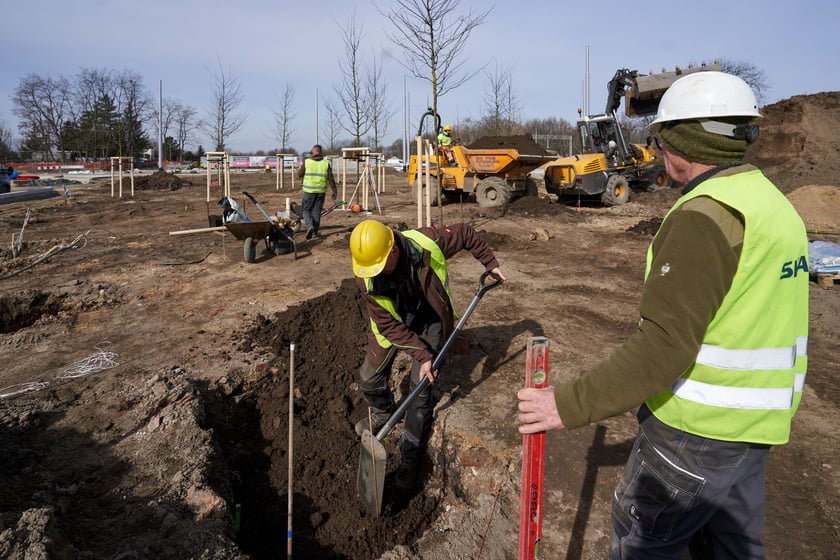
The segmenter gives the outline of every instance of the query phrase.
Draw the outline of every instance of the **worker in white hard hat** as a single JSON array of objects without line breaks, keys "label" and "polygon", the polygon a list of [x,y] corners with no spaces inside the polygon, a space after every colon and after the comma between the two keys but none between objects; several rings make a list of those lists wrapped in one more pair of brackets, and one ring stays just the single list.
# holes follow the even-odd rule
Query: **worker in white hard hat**
[{"label": "worker in white hard hat", "polygon": [[452,127],[448,124],[443,126],[443,127],[437,138],[439,148],[442,154],[447,160],[450,166],[455,165],[456,162],[452,148],[453,140],[451,135]]},{"label": "worker in white hard hat", "polygon": [[[367,413],[354,427],[359,436],[367,428],[375,435],[386,423],[396,408],[389,381],[393,364],[399,350],[411,356],[410,390],[414,389],[424,376],[432,383],[438,373],[430,369],[435,356],[454,329],[455,308],[451,298],[447,260],[463,250],[467,250],[488,271],[505,280],[496,258],[488,245],[468,223],[460,223],[442,227],[426,227],[398,232],[376,220],[369,219],[357,224],[350,236],[352,266],[370,321],[364,361],[361,367],[359,386],[371,410],[371,424]],[[427,385],[407,408],[400,444],[401,458],[395,481],[397,487],[406,490],[413,488],[418,480],[421,460],[429,439],[432,423],[432,389]]]},{"label": "worker in white hard hat", "polygon": [[661,150],[668,175],[682,187],[682,196],[666,216],[648,250],[638,330],[607,359],[579,377],[549,389],[523,389],[518,392],[520,433],[584,426],[638,407],[639,432],[612,503],[613,531],[609,559],[680,558],[689,549],[693,558],[764,559],[762,534],[765,508],[765,470],[771,446],[788,443],[792,418],[799,405],[806,375],[808,330],[808,241],[804,224],[785,196],[755,167],[743,162],[748,145],[758,139],[758,104],[749,86],[740,78],[720,72],[696,72],[680,78],[663,94],[655,121],[648,127]]}]

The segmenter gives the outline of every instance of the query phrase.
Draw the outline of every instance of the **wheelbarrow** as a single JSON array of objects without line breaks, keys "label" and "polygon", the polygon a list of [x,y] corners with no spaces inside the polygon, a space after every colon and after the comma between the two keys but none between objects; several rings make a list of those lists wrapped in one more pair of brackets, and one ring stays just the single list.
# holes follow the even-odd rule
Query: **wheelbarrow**
[{"label": "wheelbarrow", "polygon": [[256,262],[257,250],[260,240],[265,240],[266,252],[275,255],[293,253],[297,260],[297,251],[293,233],[290,229],[272,221],[261,221],[259,222],[242,222],[225,224],[226,229],[232,233],[235,238],[244,242],[243,249],[245,263],[251,263]]},{"label": "wheelbarrow", "polygon": [[273,218],[261,207],[250,193],[243,191],[243,195],[253,202],[267,220],[263,222],[231,222],[225,223],[225,227],[238,239],[244,242],[243,251],[245,263],[253,263],[256,259],[256,249],[261,239],[265,241],[267,253],[275,255],[293,253],[296,261],[297,257],[297,250],[294,238],[293,222],[282,223],[280,218]]}]

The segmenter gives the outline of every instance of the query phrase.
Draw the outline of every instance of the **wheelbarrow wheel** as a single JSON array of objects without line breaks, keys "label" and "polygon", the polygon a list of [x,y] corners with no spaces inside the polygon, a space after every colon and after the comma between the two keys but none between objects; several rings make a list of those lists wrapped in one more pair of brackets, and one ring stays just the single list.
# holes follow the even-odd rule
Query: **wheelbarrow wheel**
[{"label": "wheelbarrow wheel", "polygon": [[251,263],[255,262],[256,258],[256,249],[257,241],[251,237],[247,237],[244,241],[244,259],[246,263]]}]

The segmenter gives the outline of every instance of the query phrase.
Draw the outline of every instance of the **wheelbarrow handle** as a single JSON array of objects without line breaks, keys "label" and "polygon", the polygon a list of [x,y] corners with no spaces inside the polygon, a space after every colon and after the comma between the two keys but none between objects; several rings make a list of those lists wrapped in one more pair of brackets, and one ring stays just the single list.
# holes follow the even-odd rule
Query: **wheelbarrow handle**
[{"label": "wheelbarrow handle", "polygon": [[[486,292],[501,285],[503,281],[499,275],[489,271],[483,273],[479,280],[479,287],[475,293],[473,298],[457,324],[432,362],[431,372],[437,371],[443,363],[446,355],[477,305]],[[403,416],[412,402],[429,383],[428,378],[424,376],[388,420],[376,435],[376,439],[381,441]],[[493,282],[485,282],[489,278],[493,278]]]}]

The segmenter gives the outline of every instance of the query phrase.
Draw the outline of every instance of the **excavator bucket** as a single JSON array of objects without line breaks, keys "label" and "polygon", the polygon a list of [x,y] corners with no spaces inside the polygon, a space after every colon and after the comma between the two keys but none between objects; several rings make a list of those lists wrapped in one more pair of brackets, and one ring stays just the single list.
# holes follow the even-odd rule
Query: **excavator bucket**
[{"label": "excavator bucket", "polygon": [[721,71],[720,63],[705,64],[684,69],[678,67],[673,71],[666,71],[636,76],[632,84],[625,92],[625,112],[628,117],[642,117],[656,114],[661,97],[670,86],[679,78],[692,73],[702,71]]}]

